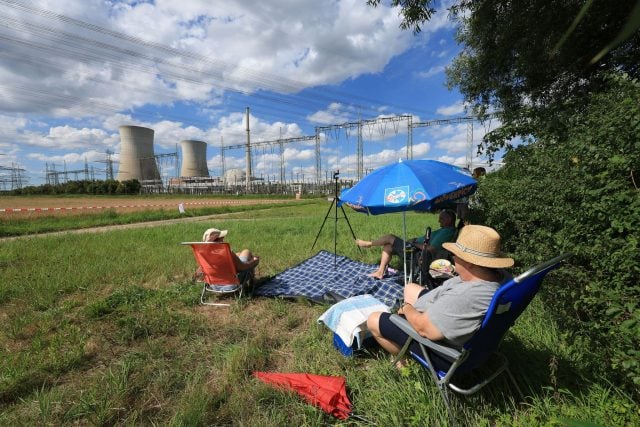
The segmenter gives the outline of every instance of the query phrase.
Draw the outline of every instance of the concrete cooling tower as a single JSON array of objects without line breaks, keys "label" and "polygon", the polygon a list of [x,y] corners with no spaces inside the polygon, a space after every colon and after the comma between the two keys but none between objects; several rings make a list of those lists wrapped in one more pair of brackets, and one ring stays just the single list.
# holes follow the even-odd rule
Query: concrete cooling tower
[{"label": "concrete cooling tower", "polygon": [[204,141],[190,140],[184,140],[180,142],[182,150],[182,163],[180,175],[182,177],[208,177],[209,175],[208,167],[206,161],[206,153],[207,145]]},{"label": "concrete cooling tower", "polygon": [[155,132],[151,129],[137,126],[120,126],[119,130],[121,141],[119,170],[117,180],[120,181],[136,179],[140,181],[151,180],[159,180],[160,176],[154,155],[153,141]]}]

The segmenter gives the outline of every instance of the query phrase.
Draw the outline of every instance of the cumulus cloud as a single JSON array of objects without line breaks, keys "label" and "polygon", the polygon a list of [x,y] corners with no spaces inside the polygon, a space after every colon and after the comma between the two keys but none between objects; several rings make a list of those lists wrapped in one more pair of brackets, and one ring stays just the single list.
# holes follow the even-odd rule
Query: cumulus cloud
[{"label": "cumulus cloud", "polygon": [[425,78],[429,78],[436,75],[443,73],[445,69],[445,65],[438,65],[440,66],[435,66],[430,68],[426,71],[419,73],[418,74],[419,77]]},{"label": "cumulus cloud", "polygon": [[306,117],[310,122],[322,125],[338,124],[348,122],[352,120],[352,111],[350,111],[342,104],[335,102],[329,105],[326,109],[317,111]]},{"label": "cumulus cloud", "polygon": [[[285,1],[256,2],[240,0],[213,3],[207,0],[157,1],[112,0],[71,0],[65,1],[35,0],[18,9],[10,3],[0,5],[6,24],[0,31],[0,95],[3,101],[0,111],[0,152],[18,153],[30,161],[64,162],[74,168],[103,157],[106,149],[119,152],[119,126],[134,125],[153,128],[156,153],[172,152],[182,139],[204,140],[209,146],[207,155],[210,168],[221,168],[220,146],[239,146],[246,142],[245,106],[253,105],[249,121],[252,143],[305,136],[313,126],[353,122],[362,117],[386,117],[395,109],[390,103],[367,100],[376,94],[355,95],[337,92],[342,84],[364,75],[377,76],[385,72],[392,60],[442,29],[452,28],[444,10],[438,12],[418,37],[400,29],[398,11],[383,4],[373,9],[360,0],[344,0],[339,2]],[[405,155],[406,124],[380,123],[365,125],[361,131],[366,144],[375,144],[365,159],[365,167],[376,167]],[[315,167],[315,140],[286,145],[284,166],[308,173]],[[456,149],[460,136],[452,132],[421,140],[413,146],[414,156],[432,155],[435,149]],[[327,147],[333,136],[321,135],[323,167],[346,167],[355,170],[355,154]],[[253,167],[264,171],[279,167],[279,153],[255,150]],[[229,149],[225,154],[226,168],[244,167],[244,151]],[[438,77],[444,67],[434,64],[421,77]],[[450,48],[444,38],[436,46],[438,61]],[[456,104],[439,109],[438,114],[456,114]],[[350,129],[350,142],[357,140],[357,130]]]},{"label": "cumulus cloud", "polygon": [[439,107],[436,112],[439,114],[446,115],[444,116],[458,115],[464,112],[465,110],[465,105],[462,101],[458,101],[451,105]]},{"label": "cumulus cloud", "polygon": [[[357,0],[348,0],[337,3],[320,3],[307,0],[296,2],[274,1],[257,5],[253,2],[235,1],[212,3],[204,0],[184,0],[180,2],[107,2],[72,0],[63,2],[31,1],[31,8],[16,21],[17,28],[10,34],[18,40],[7,47],[0,75],[0,83],[9,83],[5,100],[12,100],[16,108],[62,115],[92,115],[104,110],[113,112],[133,106],[170,103],[176,100],[205,101],[220,94],[216,89],[237,89],[250,92],[261,89],[291,94],[309,86],[334,83],[363,74],[381,71],[391,58],[405,50],[411,44],[411,33],[398,29],[399,15],[384,6],[372,8]],[[43,8],[57,14],[44,19],[38,14]],[[98,32],[79,21],[86,21],[107,30]],[[78,20],[79,25],[71,25],[59,16],[67,16]],[[37,43],[26,44],[29,38],[37,38]],[[42,32],[45,25],[56,32]]]}]

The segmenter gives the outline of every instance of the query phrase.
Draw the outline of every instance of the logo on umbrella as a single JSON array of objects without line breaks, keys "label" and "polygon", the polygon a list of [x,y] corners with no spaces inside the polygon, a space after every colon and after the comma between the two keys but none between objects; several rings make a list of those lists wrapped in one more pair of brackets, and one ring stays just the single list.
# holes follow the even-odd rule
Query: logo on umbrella
[{"label": "logo on umbrella", "polygon": [[391,204],[392,205],[398,205],[406,201],[408,197],[408,186],[404,186],[402,187],[398,187],[385,189],[385,205]]},{"label": "logo on umbrella", "polygon": [[415,190],[412,196],[410,201],[411,205],[415,205],[421,202],[426,200],[426,195],[423,188],[418,188],[420,189]]}]

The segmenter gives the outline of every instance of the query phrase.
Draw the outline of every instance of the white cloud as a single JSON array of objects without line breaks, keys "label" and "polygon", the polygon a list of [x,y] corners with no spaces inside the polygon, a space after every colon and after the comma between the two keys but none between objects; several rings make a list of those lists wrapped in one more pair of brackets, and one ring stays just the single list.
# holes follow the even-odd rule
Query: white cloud
[{"label": "white cloud", "polygon": [[[104,152],[93,150],[79,153],[66,153],[62,155],[52,156],[48,156],[37,153],[32,153],[28,155],[29,158],[53,164],[84,164],[85,160],[89,163],[101,161],[105,160],[106,156]],[[73,168],[73,170],[78,170],[84,168],[83,167]],[[65,169],[58,168],[59,173]]]},{"label": "white cloud", "polygon": [[[391,102],[403,95],[391,86],[396,79],[415,80],[416,69],[398,71],[392,61],[411,47],[425,47],[428,40],[434,38],[424,56],[438,61],[421,74],[437,84],[452,46],[439,30],[453,28],[444,11],[440,9],[418,37],[400,29],[398,11],[383,5],[373,9],[360,0],[343,0],[339,2],[230,0],[222,3],[205,0],[141,0],[34,0],[19,10],[10,3],[0,5],[0,11],[7,20],[0,33],[4,38],[0,45],[0,154],[0,163],[21,157],[26,160],[63,162],[73,168],[83,168],[84,159],[104,158],[104,150],[119,151],[121,125],[136,125],[155,129],[155,153],[172,152],[183,138],[201,140],[210,145],[207,154],[210,169],[220,168],[220,145],[235,146],[246,143],[245,106],[251,106],[250,126],[252,143],[297,137],[313,132],[313,125],[339,124],[373,116],[385,117],[397,110],[412,111],[412,107],[394,107]],[[365,167],[378,166],[405,156],[406,124],[364,124],[362,134],[366,149]],[[414,131],[414,157],[458,152],[466,131],[463,126]],[[322,168],[346,168],[355,173],[356,129],[351,129],[348,139],[343,128],[339,137],[327,135],[321,139]],[[286,145],[286,168],[305,170],[315,167],[315,141]],[[279,157],[269,149],[254,151],[254,168],[266,171],[279,164]],[[244,149],[226,151],[226,168],[244,167]],[[365,74],[366,88],[359,82],[354,95],[339,92]],[[451,116],[461,110],[461,103],[439,108],[437,113]],[[100,31],[73,24],[68,18],[99,26]],[[421,97],[414,107],[428,112]],[[47,18],[37,12],[43,10],[51,11]],[[370,80],[389,87],[371,86]],[[377,80],[391,70],[389,78]]]},{"label": "white cloud", "polygon": [[[3,53],[5,57],[0,66],[0,85],[7,110],[36,112],[75,117],[111,114],[127,108],[149,104],[166,105],[178,100],[220,104],[221,89],[238,88],[251,91],[269,89],[284,93],[292,93],[309,86],[336,83],[362,74],[380,72],[390,59],[404,51],[412,41],[412,33],[400,30],[398,13],[385,6],[372,8],[357,0],[322,3],[306,0],[297,2],[277,1],[257,4],[243,0],[213,3],[203,0],[140,2],[68,0],[64,2],[39,0],[30,3],[36,12],[41,8],[113,31],[107,35],[51,16],[45,20],[33,12],[22,13],[19,18],[27,23],[55,28],[53,33],[36,33],[33,28],[4,29],[19,41],[37,37],[37,45],[9,44]],[[12,14],[17,11],[5,5]]]},{"label": "white cloud", "polygon": [[465,105],[463,101],[458,101],[451,105],[439,107],[436,112],[443,115],[449,116],[454,115],[458,115],[465,112]]},{"label": "white cloud", "polygon": [[466,156],[460,156],[456,157],[448,155],[442,155],[444,156],[439,156],[436,160],[447,163],[462,167],[465,167],[466,160]]},{"label": "white cloud", "polygon": [[422,158],[426,158],[429,153],[430,153],[431,149],[431,144],[429,143],[419,143],[417,144],[413,144],[412,150],[413,154],[413,157],[416,159]]},{"label": "white cloud", "polygon": [[332,103],[324,110],[317,111],[306,118],[311,122],[321,125],[337,124],[352,121],[352,112],[340,103],[336,103]]},{"label": "white cloud", "polygon": [[445,65],[438,65],[440,66],[435,66],[430,68],[429,70],[419,73],[418,74],[419,77],[424,78],[429,78],[439,74],[443,73],[445,69]]},{"label": "white cloud", "polygon": [[315,154],[314,150],[308,149],[310,150],[302,150],[294,148],[284,148],[284,158],[286,162],[292,163],[298,161],[305,161],[310,160],[315,158]]}]

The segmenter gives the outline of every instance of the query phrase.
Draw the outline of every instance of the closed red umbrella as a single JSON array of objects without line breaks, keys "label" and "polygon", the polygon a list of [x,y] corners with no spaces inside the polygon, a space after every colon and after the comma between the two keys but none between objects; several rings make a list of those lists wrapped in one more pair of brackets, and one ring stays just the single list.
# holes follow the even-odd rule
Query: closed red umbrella
[{"label": "closed red umbrella", "polygon": [[255,377],[268,384],[272,384],[281,389],[290,389],[295,391],[306,399],[310,403],[321,408],[326,412],[341,420],[347,419],[351,415],[352,405],[346,393],[346,382],[344,377],[334,376],[326,376],[304,373],[281,373],[253,372]]}]

